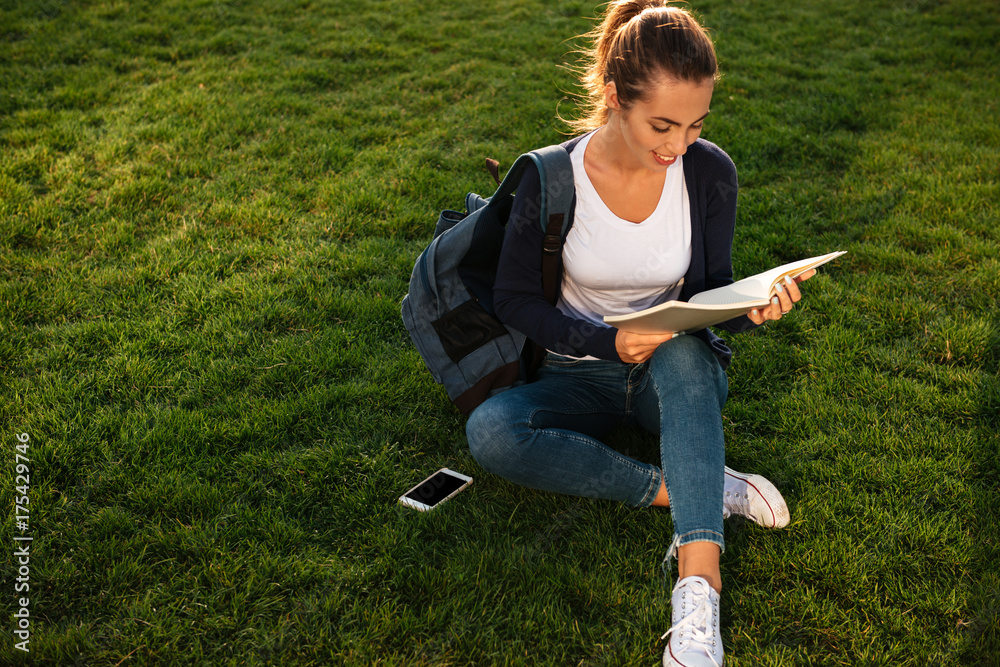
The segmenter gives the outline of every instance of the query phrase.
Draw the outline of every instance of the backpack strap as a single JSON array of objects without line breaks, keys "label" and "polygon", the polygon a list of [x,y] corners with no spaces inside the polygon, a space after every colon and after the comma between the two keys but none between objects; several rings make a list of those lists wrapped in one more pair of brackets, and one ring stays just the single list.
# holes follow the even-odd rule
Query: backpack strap
[{"label": "backpack strap", "polygon": [[543,291],[548,302],[554,306],[557,301],[557,290],[563,243],[572,224],[570,212],[575,194],[572,166],[569,154],[561,145],[554,145],[530,153],[539,171],[541,184],[541,222],[544,231],[542,261]]},{"label": "backpack strap", "polygon": [[571,159],[566,149],[560,145],[553,145],[520,156],[510,168],[494,195],[490,198],[490,202],[501,202],[514,192],[528,164],[533,162],[539,174],[541,189],[538,205],[543,234],[542,263],[543,291],[546,299],[552,306],[556,304],[563,242],[572,224],[571,210],[575,195],[575,189]]},{"label": "backpack strap", "polygon": [[[545,298],[553,307],[557,302],[562,246],[572,224],[571,211],[575,196],[575,189],[572,164],[568,151],[560,145],[553,145],[520,156],[511,167],[490,202],[502,201],[512,193],[519,183],[526,167],[531,162],[535,163],[540,179],[539,219],[543,232],[542,265],[542,285]],[[526,349],[526,377],[529,381],[545,357],[545,348],[531,343]]]}]

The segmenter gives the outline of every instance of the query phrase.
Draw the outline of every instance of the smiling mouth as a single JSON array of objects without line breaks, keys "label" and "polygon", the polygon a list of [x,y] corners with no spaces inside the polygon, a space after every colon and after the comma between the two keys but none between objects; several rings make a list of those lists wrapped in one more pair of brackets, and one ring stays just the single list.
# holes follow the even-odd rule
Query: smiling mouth
[{"label": "smiling mouth", "polygon": [[675,161],[677,156],[665,156],[660,154],[653,151],[654,155],[660,163],[669,165]]}]

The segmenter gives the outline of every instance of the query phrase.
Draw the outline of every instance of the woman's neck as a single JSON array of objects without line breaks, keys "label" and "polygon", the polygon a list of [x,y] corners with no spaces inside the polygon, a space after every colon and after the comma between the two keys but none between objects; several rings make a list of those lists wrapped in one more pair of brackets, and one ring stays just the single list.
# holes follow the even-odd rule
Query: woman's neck
[{"label": "woman's neck", "polygon": [[637,159],[624,138],[621,113],[611,111],[607,123],[596,131],[590,142],[596,149],[592,155],[592,159],[601,165],[602,171],[613,173],[624,179],[649,179],[655,181],[661,180],[662,174],[651,171]]},{"label": "woman's neck", "polygon": [[584,168],[591,183],[609,210],[621,219],[638,223],[647,219],[654,211],[659,201],[666,175],[665,171],[657,172],[645,167],[637,160],[614,123],[610,122],[595,132],[588,143],[583,158]]}]

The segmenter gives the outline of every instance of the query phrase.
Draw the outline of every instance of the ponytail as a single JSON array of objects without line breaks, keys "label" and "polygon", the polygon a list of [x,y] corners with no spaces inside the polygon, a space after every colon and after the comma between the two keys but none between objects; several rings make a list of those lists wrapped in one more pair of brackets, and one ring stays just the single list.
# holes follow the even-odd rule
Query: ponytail
[{"label": "ponytail", "polygon": [[575,130],[585,132],[604,125],[608,121],[609,112],[605,105],[604,90],[608,82],[615,81],[619,101],[626,110],[645,96],[651,84],[663,78],[699,83],[707,79],[714,80],[719,76],[714,46],[704,29],[687,11],[667,4],[667,0],[614,0],[609,4],[602,23],[585,36],[591,41],[592,47],[584,52],[584,70],[581,76],[581,84],[584,89],[583,116],[566,122]]}]

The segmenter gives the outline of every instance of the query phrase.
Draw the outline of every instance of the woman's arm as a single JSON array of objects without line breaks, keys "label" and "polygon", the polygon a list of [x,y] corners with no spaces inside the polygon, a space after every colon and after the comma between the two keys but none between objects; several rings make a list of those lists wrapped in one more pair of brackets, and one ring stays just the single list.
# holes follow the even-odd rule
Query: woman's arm
[{"label": "woman's arm", "polygon": [[539,219],[539,207],[541,188],[538,170],[530,164],[525,171],[514,198],[512,211],[507,225],[494,288],[496,314],[501,321],[523,333],[534,342],[558,354],[580,357],[588,355],[607,360],[620,360],[615,344],[616,329],[599,326],[586,321],[568,317],[546,301],[543,291],[542,274],[542,242],[544,234]]},{"label": "woman's arm", "polygon": [[[721,154],[708,189],[706,212],[706,239],[714,239],[711,244],[706,243],[706,290],[733,283],[731,254],[735,228],[736,202],[738,185],[735,167],[727,155]],[[778,286],[778,294],[767,307],[752,310],[749,314],[719,324],[719,328],[735,333],[746,331],[769,321],[778,320],[792,310],[801,297],[798,284],[816,274],[814,270]]]},{"label": "woman's arm", "polygon": [[[705,155],[705,247],[705,291],[733,283],[732,254],[737,206],[738,182],[735,165],[725,152],[711,144],[707,144]],[[753,329],[758,325],[747,316],[741,316],[716,325],[722,329],[733,334]]]}]

